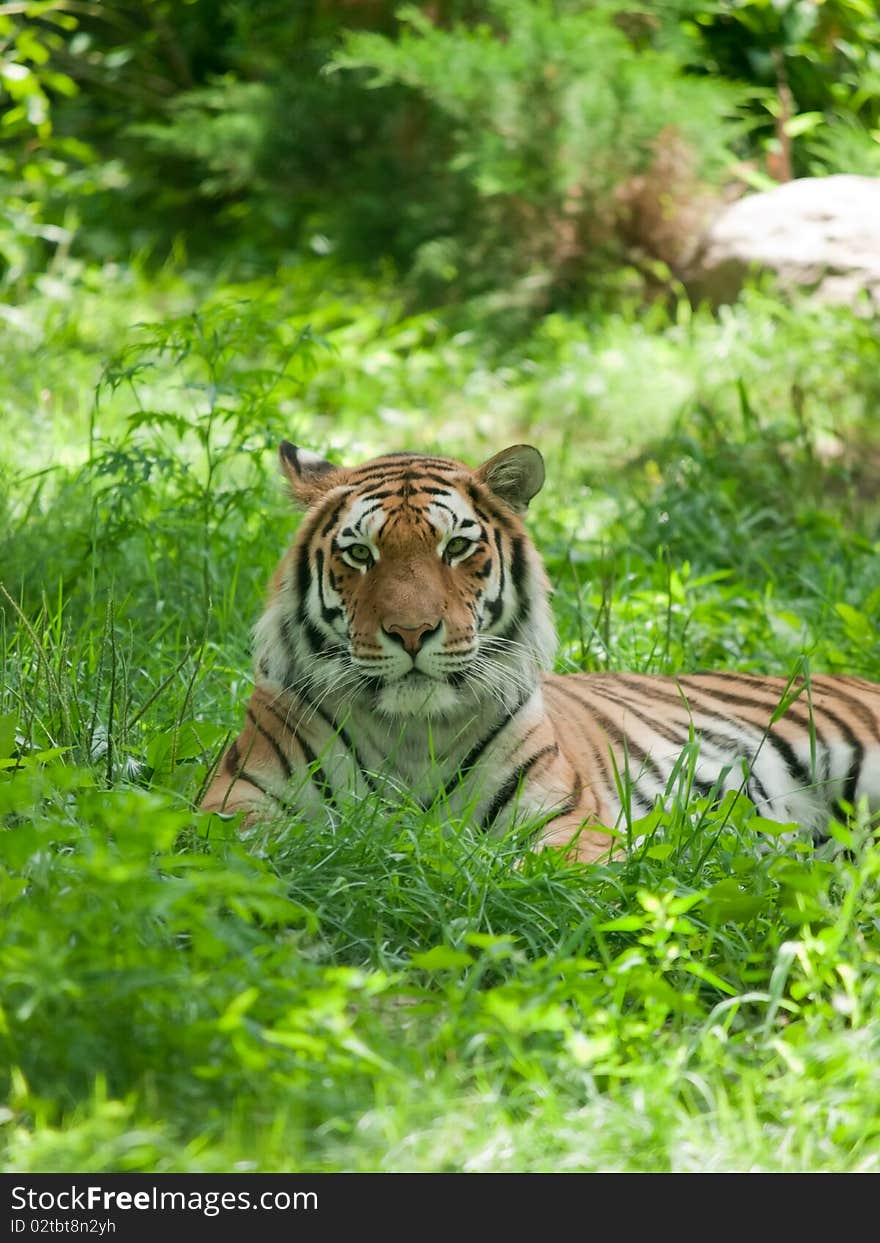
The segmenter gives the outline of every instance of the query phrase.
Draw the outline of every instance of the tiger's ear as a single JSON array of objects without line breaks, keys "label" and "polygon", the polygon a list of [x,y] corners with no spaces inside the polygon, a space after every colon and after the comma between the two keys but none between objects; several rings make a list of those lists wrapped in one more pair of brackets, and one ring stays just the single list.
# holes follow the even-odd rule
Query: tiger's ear
[{"label": "tiger's ear", "polygon": [[311,452],[300,448],[285,440],[279,444],[279,457],[281,468],[287,480],[294,500],[307,507],[315,502],[328,487],[331,475],[341,469]]},{"label": "tiger's ear", "polygon": [[545,470],[542,456],[538,450],[530,445],[520,444],[505,449],[487,461],[475,472],[477,477],[497,496],[507,503],[517,514],[524,514],[531,500],[540,490],[545,480]]}]

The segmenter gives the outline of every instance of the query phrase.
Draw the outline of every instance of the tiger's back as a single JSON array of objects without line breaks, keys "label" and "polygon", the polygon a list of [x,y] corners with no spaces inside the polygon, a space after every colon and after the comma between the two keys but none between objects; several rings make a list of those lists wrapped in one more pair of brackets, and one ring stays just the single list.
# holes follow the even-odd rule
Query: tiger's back
[{"label": "tiger's back", "polygon": [[545,703],[561,745],[582,773],[597,803],[595,815],[600,824],[615,825],[624,813],[638,819],[671,794],[670,783],[684,747],[693,743],[696,763],[688,779],[697,795],[717,797],[727,791],[744,792],[762,816],[822,834],[833,811],[866,798],[872,810],[880,810],[880,686],[864,679],[815,675],[807,680],[725,673],[670,677],[616,673],[544,675]]},{"label": "tiger's back", "polygon": [[544,478],[542,458],[531,446],[513,446],[474,470],[452,459],[408,454],[390,455],[347,470],[284,443],[280,458],[293,495],[307,515],[273,578],[267,606],[256,628],[256,686],[241,734],[229,748],[203,802],[204,810],[243,811],[252,820],[273,811],[312,815],[356,795],[404,793],[426,805],[441,796],[452,815],[466,816],[485,828],[501,828],[518,818],[540,822],[540,843],[565,845],[584,860],[608,853],[608,835],[597,828],[644,815],[667,796],[684,746],[696,748],[693,787],[707,796],[740,789],[766,817],[821,833],[834,806],[867,798],[871,811],[880,811],[880,685],[855,678],[818,676],[798,681],[722,673],[666,678],[641,674],[550,674],[555,645],[546,572],[521,520]]}]

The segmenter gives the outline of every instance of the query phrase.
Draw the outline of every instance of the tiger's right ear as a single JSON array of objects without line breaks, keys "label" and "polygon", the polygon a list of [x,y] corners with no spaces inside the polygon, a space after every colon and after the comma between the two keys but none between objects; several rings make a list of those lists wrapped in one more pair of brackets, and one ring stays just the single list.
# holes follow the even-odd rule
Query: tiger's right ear
[{"label": "tiger's right ear", "polygon": [[301,505],[307,507],[314,503],[327,489],[331,482],[331,476],[341,469],[311,452],[300,448],[285,440],[279,444],[279,457],[281,468],[288,482],[293,499]]}]

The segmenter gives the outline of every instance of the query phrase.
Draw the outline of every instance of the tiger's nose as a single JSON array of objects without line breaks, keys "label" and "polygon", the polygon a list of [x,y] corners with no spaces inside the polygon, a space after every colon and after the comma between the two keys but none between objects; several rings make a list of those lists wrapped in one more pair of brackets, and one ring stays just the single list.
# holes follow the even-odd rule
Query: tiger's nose
[{"label": "tiger's nose", "polygon": [[414,656],[418,653],[426,640],[436,633],[440,627],[440,623],[433,624],[429,622],[411,627],[395,624],[383,624],[383,630],[388,636],[401,644],[407,652]]}]

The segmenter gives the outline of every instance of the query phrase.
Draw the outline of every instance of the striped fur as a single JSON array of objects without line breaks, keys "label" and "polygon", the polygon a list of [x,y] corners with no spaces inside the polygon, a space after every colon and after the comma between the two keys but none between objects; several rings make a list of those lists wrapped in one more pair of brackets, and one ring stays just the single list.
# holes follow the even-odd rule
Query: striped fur
[{"label": "striped fur", "polygon": [[295,499],[307,509],[297,537],[273,576],[267,607],[256,629],[256,685],[241,734],[229,748],[203,802],[204,810],[245,813],[248,821],[279,810],[309,814],[357,795],[403,791],[427,805],[442,793],[453,815],[468,814],[485,828],[503,828],[515,817],[543,822],[539,844],[565,845],[581,859],[593,860],[608,852],[609,836],[597,826],[616,827],[624,814],[640,818],[667,794],[683,747],[694,737],[699,745],[693,785],[706,795],[742,789],[765,817],[821,833],[837,803],[867,799],[873,812],[880,811],[880,686],[854,677],[813,677],[807,683],[723,673],[670,678],[621,674],[551,674],[555,643],[545,571],[520,519],[544,478],[540,454],[527,445],[507,449],[475,471],[452,459],[408,454],[390,455],[351,469],[335,467],[284,442],[280,459]]}]

